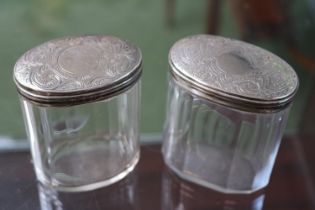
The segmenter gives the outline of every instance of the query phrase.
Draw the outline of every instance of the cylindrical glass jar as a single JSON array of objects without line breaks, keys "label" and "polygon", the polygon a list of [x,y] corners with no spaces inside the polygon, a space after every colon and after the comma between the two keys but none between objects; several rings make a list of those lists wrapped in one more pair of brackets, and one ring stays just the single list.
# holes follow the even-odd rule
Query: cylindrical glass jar
[{"label": "cylindrical glass jar", "polygon": [[137,47],[127,41],[111,36],[84,36],[64,38],[50,41],[28,51],[17,61],[14,71],[14,79],[19,91],[28,137],[30,141],[33,160],[37,179],[44,184],[61,191],[82,191],[91,190],[111,184],[121,179],[133,170],[139,159],[139,128],[141,53]]},{"label": "cylindrical glass jar", "polygon": [[290,104],[298,86],[298,80],[296,74],[291,67],[277,56],[258,47],[239,41],[207,35],[197,35],[180,40],[174,44],[169,55],[171,77],[169,81],[169,89],[166,120],[164,133],[163,154],[165,162],[176,174],[185,179],[216,190],[227,193],[249,193],[265,187],[268,183],[285,126],[289,111]]}]

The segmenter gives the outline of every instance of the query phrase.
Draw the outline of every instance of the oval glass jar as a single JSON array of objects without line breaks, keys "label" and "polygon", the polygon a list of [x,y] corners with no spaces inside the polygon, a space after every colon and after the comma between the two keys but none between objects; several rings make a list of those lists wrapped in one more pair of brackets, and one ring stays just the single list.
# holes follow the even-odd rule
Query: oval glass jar
[{"label": "oval glass jar", "polygon": [[27,132],[30,142],[35,171],[38,179],[42,183],[63,191],[82,191],[91,190],[111,184],[121,179],[133,170],[139,159],[139,117],[140,95],[141,53],[138,47],[127,41],[111,36],[82,36],[80,37],[70,37],[53,40],[38,46],[25,53],[17,62],[14,68],[14,80],[19,93]]},{"label": "oval glass jar", "polygon": [[176,42],[171,49],[169,55],[170,73],[166,121],[164,133],[163,154],[165,162],[176,174],[185,179],[216,190],[227,193],[249,193],[265,187],[268,183],[282,136],[285,128],[291,102],[297,90],[298,80],[296,73],[288,64],[277,56],[265,50],[245,42],[207,35],[195,35]]}]

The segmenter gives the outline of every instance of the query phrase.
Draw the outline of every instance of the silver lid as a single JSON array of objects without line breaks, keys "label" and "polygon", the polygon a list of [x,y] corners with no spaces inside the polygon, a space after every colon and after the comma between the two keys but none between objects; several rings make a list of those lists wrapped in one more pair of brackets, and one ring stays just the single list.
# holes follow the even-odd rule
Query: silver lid
[{"label": "silver lid", "polygon": [[23,55],[16,63],[14,69],[14,80],[20,94],[29,99],[40,104],[47,105],[63,106],[84,103],[108,98],[126,90],[137,81],[141,74],[141,65],[142,57],[139,48],[127,41],[111,36],[80,36],[78,37],[68,37],[49,41],[30,50]]},{"label": "silver lid", "polygon": [[196,94],[215,101],[222,104],[231,106],[240,109],[250,111],[250,110],[267,112],[281,108],[289,104],[297,90],[298,86],[298,79],[296,73],[287,63],[277,56],[263,49],[244,42],[210,35],[196,35],[179,40],[174,44],[169,53],[169,61],[171,68],[171,72],[177,82],[184,87]]}]

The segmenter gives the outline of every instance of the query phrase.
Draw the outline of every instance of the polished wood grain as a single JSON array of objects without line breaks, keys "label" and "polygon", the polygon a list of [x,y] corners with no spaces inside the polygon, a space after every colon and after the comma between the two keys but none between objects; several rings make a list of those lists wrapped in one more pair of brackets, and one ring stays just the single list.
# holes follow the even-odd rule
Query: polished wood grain
[{"label": "polished wood grain", "polygon": [[134,172],[121,181],[111,186],[90,192],[78,193],[59,193],[36,183],[29,152],[6,152],[0,154],[0,210],[100,210],[107,209],[114,210],[118,209],[164,210],[232,210],[236,209],[267,210],[310,210],[315,209],[315,150],[315,137],[286,137],[282,143],[270,183],[265,189],[250,195],[228,195],[219,193],[190,183],[182,180],[172,173],[163,163],[159,145],[145,145],[141,147],[141,159]]}]

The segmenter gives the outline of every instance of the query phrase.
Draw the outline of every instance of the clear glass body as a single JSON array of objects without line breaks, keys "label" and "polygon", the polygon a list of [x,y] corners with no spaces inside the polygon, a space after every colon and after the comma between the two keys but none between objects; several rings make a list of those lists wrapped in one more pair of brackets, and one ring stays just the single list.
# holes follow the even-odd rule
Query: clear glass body
[{"label": "clear glass body", "polygon": [[111,184],[121,179],[129,173],[135,166],[139,159],[139,126],[140,92],[140,80],[134,86],[127,91],[109,99],[101,101],[79,105],[66,107],[45,107],[36,105],[21,97],[22,106],[27,133],[30,143],[34,166],[38,180],[44,184],[62,191],[82,191],[91,190]]},{"label": "clear glass body", "polygon": [[289,110],[289,107],[275,113],[260,113],[246,112],[226,107],[210,101],[202,99],[192,94],[176,84],[171,78],[170,78],[166,121],[164,131],[163,156],[166,163],[174,172],[182,178],[213,189],[226,193],[249,193],[260,189],[268,184],[285,126]]}]

